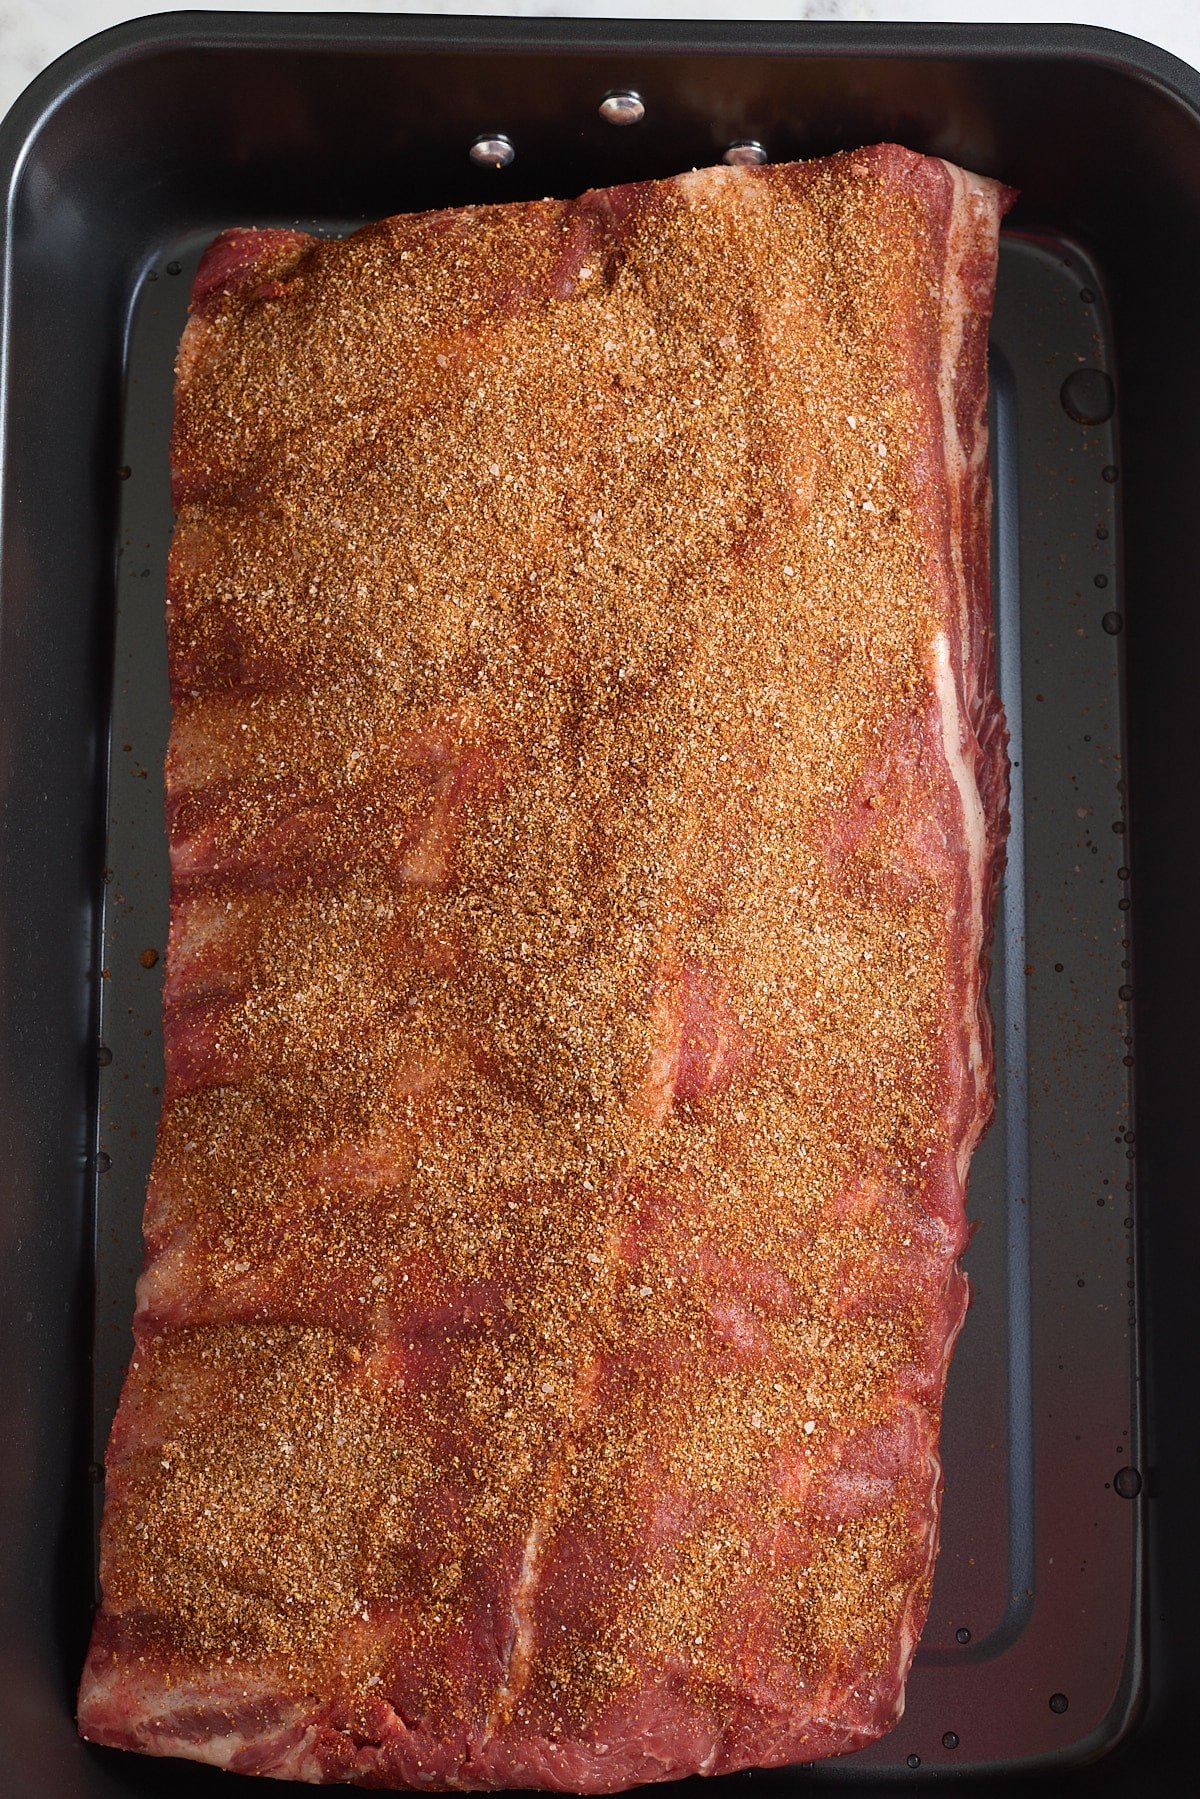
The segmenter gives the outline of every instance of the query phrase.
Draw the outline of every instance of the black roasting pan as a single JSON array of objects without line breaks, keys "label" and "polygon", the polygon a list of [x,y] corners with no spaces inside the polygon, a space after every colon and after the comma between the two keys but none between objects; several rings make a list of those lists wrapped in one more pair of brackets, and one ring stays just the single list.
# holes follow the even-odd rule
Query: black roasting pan
[{"label": "black roasting pan", "polygon": [[[1004,178],[1022,191],[1005,230],[992,350],[996,616],[1001,683],[1013,730],[1013,830],[992,989],[999,1048],[999,1111],[971,1181],[973,1309],[955,1358],[945,1417],[946,1496],[942,1558],[903,1721],[885,1741],[840,1763],[745,1777],[761,1791],[850,1784],[866,1794],[927,1786],[1156,1795],[1194,1789],[1200,1695],[1196,1356],[1198,947],[1193,727],[1200,721],[1200,75],[1134,39],[1083,28],[623,23],[177,14],[120,27],[71,52],[32,85],[0,129],[3,192],[0,626],[0,1793],[22,1799],[259,1792],[238,1776],[84,1748],[73,1734],[73,1696],[93,1603],[103,1442],[128,1348],[140,1211],[162,1073],[157,1004],[167,909],[160,767],[167,725],[162,614],[171,369],[191,272],[207,238],[227,223],[294,223],[330,232],[391,211],[542,194],[676,172],[753,138],[781,159],[891,138]],[[517,152],[507,169],[478,168],[467,153],[478,134],[503,132]],[[640,93],[644,120],[618,129],[599,115],[606,94]]]}]

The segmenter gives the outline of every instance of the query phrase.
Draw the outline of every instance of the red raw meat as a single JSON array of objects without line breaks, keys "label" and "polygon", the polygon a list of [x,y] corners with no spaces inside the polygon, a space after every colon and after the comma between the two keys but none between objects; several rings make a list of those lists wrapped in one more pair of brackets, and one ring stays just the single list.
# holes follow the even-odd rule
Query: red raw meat
[{"label": "red raw meat", "polygon": [[337,243],[277,231],[226,232],[203,259],[179,361],[169,613],[174,722],[166,776],[174,890],[164,1017],[167,1074],[130,1368],[108,1452],[103,1593],[78,1705],[90,1741],[317,1782],[589,1791],[845,1753],[893,1723],[928,1603],[940,1508],[939,1415],[949,1355],[966,1307],[964,1181],[993,1100],[986,957],[1006,820],[1005,729],[992,681],[984,360],[1004,188],[886,145],[805,165],[720,169],[559,201],[394,218]]}]

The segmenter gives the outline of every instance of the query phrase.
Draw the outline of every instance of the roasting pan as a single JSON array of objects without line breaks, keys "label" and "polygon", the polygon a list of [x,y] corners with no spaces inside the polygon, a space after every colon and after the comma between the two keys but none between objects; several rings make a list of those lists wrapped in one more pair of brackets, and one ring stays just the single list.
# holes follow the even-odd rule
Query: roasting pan
[{"label": "roasting pan", "polygon": [[[1136,40],[1086,28],[680,25],[187,15],[123,25],[70,53],[34,83],[0,129],[3,191],[0,552],[0,1341],[8,1432],[0,1463],[0,1787],[17,1797],[262,1792],[240,1777],[81,1746],[71,1711],[93,1603],[102,1448],[128,1350],[140,1217],[162,1076],[158,1013],[167,895],[160,766],[168,723],[162,609],[172,360],[199,251],[222,225],[291,223],[328,233],[395,210],[540,195],[680,171],[748,139],[787,159],[891,137],[1020,186],[1004,238],[991,360],[996,611],[1001,683],[1013,733],[1013,829],[992,990],[999,1048],[999,1113],[971,1178],[973,1308],[952,1369],[944,1429],[947,1494],[934,1600],[901,1725],[879,1744],[834,1764],[729,1778],[767,1789],[851,1784],[870,1795],[952,1778],[958,1786],[1166,1793],[1189,1781],[1200,1664],[1193,1646],[1199,1530],[1191,1287],[1198,1262],[1192,1039],[1200,1012],[1191,792],[1200,644],[1195,538],[1200,469],[1200,75]],[[474,139],[503,132],[517,153],[502,171],[471,162]],[[645,118],[620,129],[599,115],[606,94],[640,93]]]}]

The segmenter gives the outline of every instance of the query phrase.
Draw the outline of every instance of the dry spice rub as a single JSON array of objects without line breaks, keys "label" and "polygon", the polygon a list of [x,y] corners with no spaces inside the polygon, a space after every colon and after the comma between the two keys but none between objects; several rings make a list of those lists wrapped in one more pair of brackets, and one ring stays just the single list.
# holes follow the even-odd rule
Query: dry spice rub
[{"label": "dry spice rub", "polygon": [[556,201],[394,218],[337,242],[270,230],[225,233],[202,262],[179,362],[168,626],[175,715],[167,771],[173,893],[164,1022],[168,1082],[149,1198],[134,1355],[109,1450],[100,1611],[80,1697],[80,1727],[91,1740],[315,1781],[614,1790],[642,1781],[826,1756],[865,1743],[893,1722],[928,1601],[940,1497],[937,1429],[948,1356],[964,1310],[965,1171],[992,1104],[985,957],[1004,829],[1005,734],[990,675],[984,356],[1003,188],[888,145],[811,164],[718,170]]}]

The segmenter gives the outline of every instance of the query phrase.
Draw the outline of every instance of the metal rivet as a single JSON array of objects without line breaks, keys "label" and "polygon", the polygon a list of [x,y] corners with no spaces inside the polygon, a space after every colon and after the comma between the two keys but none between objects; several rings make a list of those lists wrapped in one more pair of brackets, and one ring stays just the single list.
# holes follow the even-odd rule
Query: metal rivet
[{"label": "metal rivet", "polygon": [[1049,1700],[1049,1706],[1052,1712],[1060,1715],[1067,1711],[1069,1703],[1067,1696],[1061,1693],[1054,1693]]},{"label": "metal rivet", "polygon": [[953,1731],[948,1731],[943,1734],[942,1741],[943,1747],[948,1750],[956,1750],[959,1746],[960,1740],[958,1734]]},{"label": "metal rivet", "polygon": [[968,1627],[959,1627],[956,1632],[956,1640],[961,1644],[966,1644],[970,1642],[972,1633]]},{"label": "metal rivet", "polygon": [[469,153],[471,159],[477,166],[501,169],[508,167],[514,160],[515,150],[511,141],[504,133],[485,133],[477,137],[472,143]]},{"label": "metal rivet", "polygon": [[646,109],[642,98],[635,90],[611,90],[602,100],[598,109],[601,117],[610,124],[621,126],[636,125],[644,119]]},{"label": "metal rivet", "polygon": [[1117,1493],[1122,1497],[1130,1499],[1137,1497],[1142,1487],[1142,1477],[1137,1469],[1130,1467],[1126,1467],[1119,1470],[1114,1478],[1113,1485]]},{"label": "metal rivet", "polygon": [[723,153],[723,161],[728,165],[738,167],[749,167],[762,165],[768,161],[768,154],[764,145],[757,140],[743,139],[733,141]]},{"label": "metal rivet", "polygon": [[921,1763],[921,1759],[919,1755],[912,1753],[907,1756],[906,1761],[907,1767],[914,1770],[920,1767]]},{"label": "metal rivet", "polygon": [[102,1067],[111,1065],[113,1058],[111,1049],[105,1045],[98,1045],[96,1052],[96,1060],[98,1065]]},{"label": "metal rivet", "polygon": [[108,1172],[111,1169],[112,1163],[110,1155],[106,1152],[102,1151],[98,1151],[95,1155],[94,1160],[94,1166],[97,1172],[102,1173]]}]

